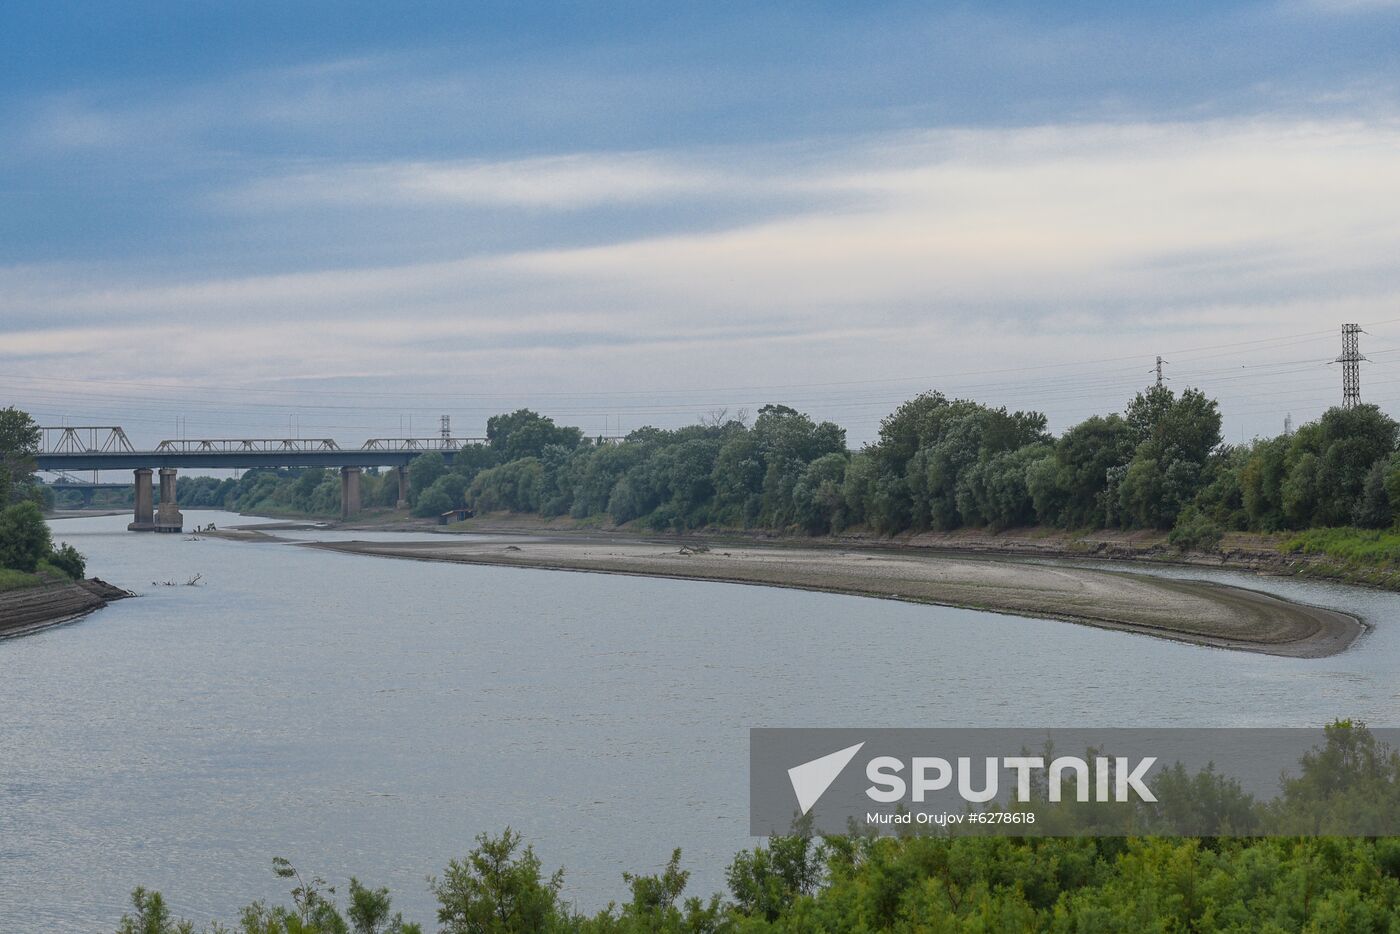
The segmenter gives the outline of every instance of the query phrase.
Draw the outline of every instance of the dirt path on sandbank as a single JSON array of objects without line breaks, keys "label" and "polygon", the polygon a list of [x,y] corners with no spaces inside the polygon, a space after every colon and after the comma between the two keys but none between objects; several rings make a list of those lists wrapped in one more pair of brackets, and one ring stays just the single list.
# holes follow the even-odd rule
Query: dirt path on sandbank
[{"label": "dirt path on sandbank", "polygon": [[310,547],[367,555],[476,564],[663,577],[787,587],[970,608],[1133,631],[1190,643],[1291,657],[1327,657],[1348,648],[1366,629],[1359,619],[1344,613],[1297,603],[1256,591],[1220,584],[1066,566],[929,554],[895,554],[876,550],[716,545],[710,549],[637,541],[535,541],[504,538],[494,541],[369,542],[363,541],[306,543]]}]

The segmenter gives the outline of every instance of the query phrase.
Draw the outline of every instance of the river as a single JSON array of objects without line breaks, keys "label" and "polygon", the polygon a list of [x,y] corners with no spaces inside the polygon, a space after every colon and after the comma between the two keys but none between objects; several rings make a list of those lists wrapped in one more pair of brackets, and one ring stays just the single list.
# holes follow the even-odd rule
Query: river
[{"label": "river", "polygon": [[[1065,623],[835,595],[727,584],[393,560],[298,547],[125,532],[126,516],[55,520],[54,533],[89,556],[89,573],[139,593],[78,622],[0,644],[0,932],[113,930],[136,884],[162,890],[179,913],[196,921],[232,920],[241,904],[285,893],[269,862],[276,855],[342,886],[350,875],[392,889],[396,906],[432,930],[435,910],[425,879],[470,850],[474,835],[513,826],[533,843],[547,870],[565,866],[565,894],[589,911],[625,895],[622,871],[656,871],[678,845],[695,895],[718,891],[733,853],[756,842],[747,836],[747,729],[756,726],[1316,726],[1340,715],[1400,726],[1400,594],[1194,568],[1155,572],[1227,581],[1358,614],[1375,628],[1350,649],[1327,659],[1292,659],[1207,648]],[[253,522],[227,513],[188,511],[186,524]],[[328,537],[423,539],[421,534],[321,533]]]}]

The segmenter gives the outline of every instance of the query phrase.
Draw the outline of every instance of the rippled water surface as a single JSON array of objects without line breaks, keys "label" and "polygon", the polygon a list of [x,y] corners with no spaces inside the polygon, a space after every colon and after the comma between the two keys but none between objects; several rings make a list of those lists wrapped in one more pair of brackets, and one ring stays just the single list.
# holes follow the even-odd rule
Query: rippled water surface
[{"label": "rippled water surface", "polygon": [[[396,905],[431,928],[433,904],[424,879],[470,849],[474,835],[512,825],[532,841],[547,867],[566,866],[566,894],[590,910],[624,894],[623,870],[654,871],[680,845],[699,894],[720,889],[725,865],[747,838],[747,730],[753,726],[1317,725],[1342,714],[1400,726],[1400,596],[1364,590],[1190,569],[1162,573],[1229,581],[1360,614],[1374,630],[1348,652],[1324,660],[1285,659],[1203,648],[1069,624],[877,600],[727,584],[417,562],[341,554],[290,545],[127,533],[125,516],[56,521],[55,534],[88,554],[90,573],[142,594],[74,623],[0,645],[0,932],[112,930],[134,885],[160,888],[187,917],[230,919],[241,903],[283,892],[268,863],[277,854],[343,885],[349,875],[393,889]],[[187,524],[248,522],[228,514],[188,512]],[[295,537],[384,538],[387,534],[294,533]],[[202,586],[159,586],[197,574]]]}]

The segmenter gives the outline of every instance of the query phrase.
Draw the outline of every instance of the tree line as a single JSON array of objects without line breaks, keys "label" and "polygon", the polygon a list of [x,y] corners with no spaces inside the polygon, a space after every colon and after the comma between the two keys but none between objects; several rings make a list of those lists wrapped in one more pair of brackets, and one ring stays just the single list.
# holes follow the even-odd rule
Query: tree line
[{"label": "tree line", "polygon": [[[501,510],[636,524],[649,529],[757,528],[821,535],[860,526],[882,534],[977,527],[995,530],[1034,525],[1069,529],[1154,529],[1168,531],[1182,547],[1211,547],[1226,530],[1280,531],[1326,526],[1390,527],[1400,500],[1400,459],[1396,456],[1397,422],[1373,405],[1332,409],[1294,432],[1238,445],[1222,444],[1220,409],[1202,391],[1152,387],[1134,396],[1123,412],[1091,417],[1054,437],[1042,412],[1014,411],[928,392],[906,402],[882,420],[877,440],[857,451],[848,450],[844,429],[782,405],[764,405],[754,419],[717,417],[679,429],[640,428],[618,441],[592,438],[527,409],[489,419],[486,445],[466,448],[449,461],[434,452],[411,464],[409,500],[416,515],[429,516],[464,507],[480,513]],[[181,504],[333,514],[338,508],[338,479],[329,471],[252,471],[240,480],[181,479]],[[395,476],[370,471],[363,480],[364,504],[391,507],[398,494]]]}]

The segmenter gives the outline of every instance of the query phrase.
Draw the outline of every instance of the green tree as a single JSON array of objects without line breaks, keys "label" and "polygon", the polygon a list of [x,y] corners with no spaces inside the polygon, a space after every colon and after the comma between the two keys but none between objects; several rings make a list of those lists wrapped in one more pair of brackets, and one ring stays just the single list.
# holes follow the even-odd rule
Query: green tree
[{"label": "green tree", "polygon": [[139,887],[132,892],[131,899],[134,914],[124,914],[117,929],[117,934],[193,934],[194,928],[189,921],[176,921],[159,892],[151,892]]},{"label": "green tree", "polygon": [[1040,483],[1032,483],[1032,491],[1041,521],[1070,528],[1101,527],[1108,521],[1104,498],[1109,470],[1127,465],[1135,448],[1134,431],[1122,416],[1094,416],[1068,429],[1054,445],[1055,470],[1051,473],[1047,467],[1038,471]]},{"label": "green tree", "polygon": [[390,915],[392,901],[387,888],[371,889],[360,884],[353,876],[349,883],[350,900],[345,912],[352,934],[421,934],[421,928],[416,924],[405,923],[400,912]]},{"label": "green tree", "polygon": [[23,491],[35,469],[34,457],[38,450],[41,437],[39,426],[27,413],[13,407],[0,408],[0,508],[24,497]]},{"label": "green tree", "polygon": [[1291,440],[1287,435],[1254,443],[1240,472],[1239,480],[1243,505],[1251,527],[1265,531],[1274,531],[1286,526],[1283,492],[1284,481],[1289,469],[1287,461]]},{"label": "green tree", "polygon": [[1179,514],[1175,524],[1168,537],[1170,544],[1183,551],[1215,551],[1223,537],[1222,529],[1194,505],[1188,505]]},{"label": "green tree", "polygon": [[555,930],[562,916],[559,893],[563,880],[563,871],[559,870],[546,879],[542,876],[541,863],[530,846],[521,847],[521,836],[508,827],[498,838],[483,833],[476,838],[477,846],[463,861],[451,860],[442,878],[431,880],[431,886],[439,903],[438,918],[443,934],[534,934]]},{"label": "green tree", "polygon": [[711,481],[715,490],[715,514],[719,523],[736,526],[747,526],[757,522],[762,506],[762,490],[766,467],[759,440],[752,432],[745,431],[724,442],[717,455]]},{"label": "green tree", "polygon": [[680,902],[689,878],[689,873],[680,869],[681,850],[677,849],[659,875],[638,875],[623,873],[624,882],[630,887],[631,898],[618,912],[611,906],[592,919],[574,919],[574,923],[580,930],[595,934],[706,934],[726,929],[724,911],[719,896],[714,896],[707,902],[693,897]]},{"label": "green tree", "polygon": [[1389,527],[1393,520],[1392,504],[1386,485],[1386,479],[1389,466],[1387,460],[1377,460],[1366,475],[1361,495],[1353,511],[1352,523],[1363,528],[1379,529]]},{"label": "green tree", "polygon": [[47,558],[48,563],[60,570],[74,580],[82,579],[85,575],[85,557],[71,545],[65,542],[55,549]]},{"label": "green tree", "polygon": [[444,478],[439,478],[439,481],[421,495],[412,510],[412,514],[419,517],[438,517],[455,507],[451,495],[439,486]]},{"label": "green tree", "polygon": [[1137,445],[1117,490],[1120,521],[1125,525],[1166,529],[1173,526],[1179,513],[1207,483],[1206,466],[1211,453],[1221,441],[1218,405],[1198,390],[1188,388],[1178,398],[1168,387],[1156,386],[1138,395],[1129,406],[1126,421],[1130,436]]},{"label": "green tree", "polygon": [[0,510],[0,567],[9,568],[32,573],[41,561],[47,560],[53,550],[49,529],[37,505],[29,501],[23,501]]},{"label": "green tree", "polygon": [[492,416],[487,423],[487,436],[489,444],[503,462],[528,457],[539,458],[548,445],[558,445],[571,449],[576,447],[582,442],[582,432],[579,428],[558,426],[551,419],[528,409],[521,409],[509,414]]},{"label": "green tree", "polygon": [[739,853],[726,871],[726,879],[738,912],[775,922],[801,897],[813,895],[822,879],[826,850],[823,844],[812,839],[809,833],[810,820],[795,835],[770,837],[768,846]]},{"label": "green tree", "polygon": [[409,462],[409,504],[415,504],[420,496],[447,472],[446,460],[441,452],[433,451],[418,456]]},{"label": "green tree", "polygon": [[845,453],[828,453],[808,464],[798,478],[793,490],[795,520],[809,534],[823,534],[833,531],[839,531],[847,525],[844,489],[848,459]]},{"label": "green tree", "polygon": [[613,489],[624,474],[645,459],[647,451],[644,445],[632,443],[605,444],[592,449],[582,466],[581,474],[574,484],[572,505],[569,511],[571,516],[579,519],[606,514]]},{"label": "green tree", "polygon": [[413,514],[422,517],[435,517],[450,509],[456,508],[465,504],[467,483],[459,473],[451,472],[439,476],[422,494],[413,509]]},{"label": "green tree", "polygon": [[478,513],[501,510],[520,512],[536,512],[540,503],[540,490],[544,475],[544,467],[536,457],[526,457],[481,471],[472,482],[466,496],[470,506]]}]

